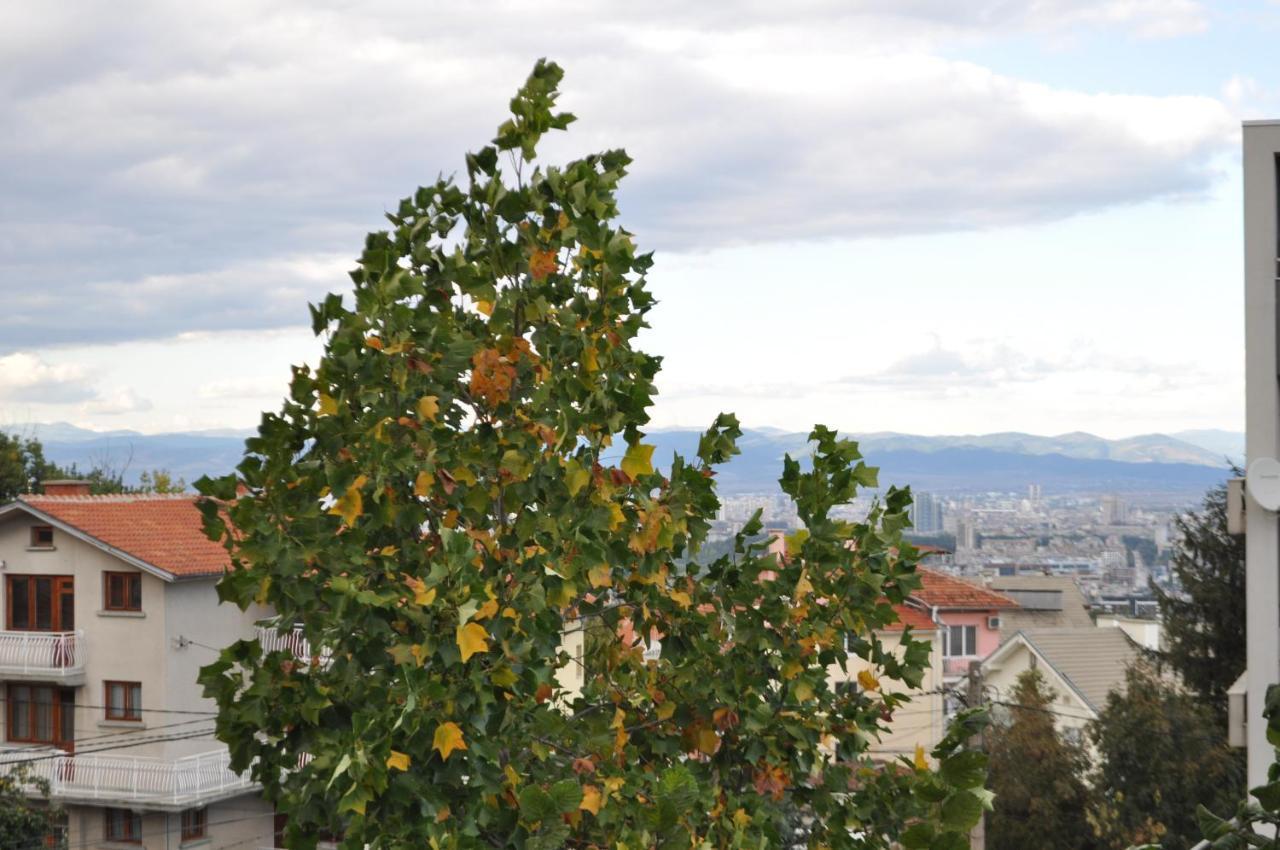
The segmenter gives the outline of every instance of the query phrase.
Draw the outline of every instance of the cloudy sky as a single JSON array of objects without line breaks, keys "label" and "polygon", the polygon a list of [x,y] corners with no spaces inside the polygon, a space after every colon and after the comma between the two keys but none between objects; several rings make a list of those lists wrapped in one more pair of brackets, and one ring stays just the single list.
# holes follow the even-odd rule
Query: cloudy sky
[{"label": "cloudy sky", "polygon": [[655,424],[704,426],[719,410],[736,410],[748,425],[803,429],[820,420],[849,431],[897,430],[924,433],[1086,430],[1108,436],[1209,427],[1241,429],[1243,410],[1239,121],[1280,115],[1280,79],[1274,75],[1280,4],[1272,0],[827,0],[612,3],[438,3],[421,1],[222,3],[0,4],[0,423],[67,421],[87,427],[152,432],[250,426],[283,396],[289,365],[317,358],[305,304],[344,286],[345,270],[382,213],[419,184],[461,169],[463,152],[488,142],[514,90],[540,55],[566,66],[564,104],[581,118],[553,147],[556,158],[621,145],[637,160],[622,194],[623,221],[658,258],[650,283],[660,301],[644,345],[665,357]]}]

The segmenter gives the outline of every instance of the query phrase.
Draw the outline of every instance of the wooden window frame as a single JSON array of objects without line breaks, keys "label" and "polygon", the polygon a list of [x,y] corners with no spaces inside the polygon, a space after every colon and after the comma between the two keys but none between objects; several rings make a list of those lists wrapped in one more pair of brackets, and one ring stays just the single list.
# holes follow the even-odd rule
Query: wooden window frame
[{"label": "wooden window frame", "polygon": [[[54,542],[54,529],[52,525],[31,525],[30,530],[29,549],[47,550],[56,548]],[[38,540],[38,535],[42,532],[47,532],[48,538],[48,542],[42,542]]]},{"label": "wooden window frame", "polygon": [[[106,720],[117,721],[139,722],[142,720],[141,705],[141,683],[133,681],[113,680],[104,680],[104,708]],[[111,691],[113,686],[122,686],[124,690],[124,703],[123,714],[114,713],[111,698]],[[134,701],[134,695],[135,687],[137,692],[137,705]]]},{"label": "wooden window frame", "polygon": [[[137,612],[142,612],[141,597],[141,573],[135,572],[111,571],[103,571],[103,609],[108,611]],[[111,590],[113,581],[123,581],[122,597],[124,601],[122,605],[117,606],[112,603],[112,594]],[[136,605],[132,602],[136,594]]]},{"label": "wooden window frame", "polygon": [[[26,573],[5,575],[5,629],[13,631],[27,631],[49,633],[54,633],[74,630],[74,622],[68,624],[63,622],[61,602],[62,596],[68,594],[73,598],[71,615],[74,615],[74,576]],[[13,588],[15,581],[27,581],[27,626],[19,626],[14,623],[13,603],[15,595]],[[50,628],[37,628],[39,613],[38,607],[37,583],[40,579],[51,581],[49,620]]]},{"label": "wooden window frame", "polygon": [[[74,741],[63,740],[64,709],[71,711],[71,719],[74,720],[74,689],[61,687],[53,684],[34,682],[9,682],[5,689],[5,737],[7,741],[15,743],[44,744],[74,750]],[[35,689],[51,689],[53,696],[50,705],[50,720],[51,738],[42,740],[32,732],[37,727]],[[26,730],[19,731],[15,718],[20,701],[15,697],[15,690],[23,688],[32,692],[26,703],[29,713]]]},{"label": "wooden window frame", "polygon": [[[103,809],[104,823],[103,835],[105,841],[120,843],[141,844],[142,840],[142,819],[141,814],[128,809],[108,807]],[[113,814],[118,814],[123,827],[122,834],[116,835],[112,834]]]},{"label": "wooden window frame", "polygon": [[183,810],[181,814],[181,841],[186,842],[205,838],[207,833],[207,807],[201,807]]}]

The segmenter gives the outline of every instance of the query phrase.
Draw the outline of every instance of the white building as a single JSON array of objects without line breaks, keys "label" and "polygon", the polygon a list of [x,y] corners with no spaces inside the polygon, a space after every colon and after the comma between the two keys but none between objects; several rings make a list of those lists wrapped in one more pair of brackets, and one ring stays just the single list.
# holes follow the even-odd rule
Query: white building
[{"label": "white building", "polygon": [[[214,585],[229,561],[224,550],[204,537],[197,508],[191,496],[88,496],[86,484],[50,482],[44,496],[27,496],[0,508],[0,594],[5,620],[0,636],[0,771],[22,762],[52,784],[52,797],[66,808],[69,847],[175,850],[208,842],[209,846],[272,847],[275,814],[248,779],[229,770],[227,748],[212,736],[214,703],[202,697],[196,679],[199,668],[217,658],[214,649],[256,634],[255,620],[267,614],[219,604]],[[289,638],[270,633],[263,642]]]},{"label": "white building", "polygon": [[1280,681],[1280,525],[1276,511],[1264,509],[1257,498],[1270,502],[1267,494],[1258,492],[1258,474],[1267,472],[1268,462],[1280,457],[1280,351],[1277,347],[1277,325],[1280,320],[1280,303],[1277,299],[1280,247],[1280,200],[1277,196],[1277,181],[1280,177],[1280,121],[1244,122],[1243,135],[1246,386],[1246,455],[1249,478],[1245,507],[1247,590],[1247,664],[1245,721],[1248,756],[1248,779],[1250,787],[1266,782],[1267,768],[1274,760],[1274,748],[1266,741],[1266,725],[1261,715],[1267,687]]}]

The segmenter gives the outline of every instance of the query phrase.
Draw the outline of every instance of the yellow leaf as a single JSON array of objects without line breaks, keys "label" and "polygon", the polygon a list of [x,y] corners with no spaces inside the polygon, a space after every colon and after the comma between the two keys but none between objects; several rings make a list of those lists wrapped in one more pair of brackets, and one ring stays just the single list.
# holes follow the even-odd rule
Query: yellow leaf
[{"label": "yellow leaf", "polygon": [[436,728],[433,739],[433,749],[437,750],[443,759],[447,760],[452,752],[459,750],[466,750],[467,748],[462,731],[456,723],[446,722]]},{"label": "yellow leaf", "polygon": [[599,370],[598,356],[594,345],[588,345],[583,352],[582,363],[584,371],[588,373],[593,373]]},{"label": "yellow leaf", "polygon": [[457,628],[456,633],[456,640],[461,652],[462,659],[465,663],[474,654],[488,651],[488,633],[482,625],[471,622]]},{"label": "yellow leaf", "polygon": [[385,546],[380,551],[381,556],[391,557],[398,553],[399,549],[395,546]]},{"label": "yellow leaf", "polygon": [[604,802],[600,790],[596,786],[590,785],[584,785],[582,788],[582,799],[579,808],[592,814],[597,815]]},{"label": "yellow leaf", "polygon": [[437,417],[439,408],[438,401],[438,397],[433,395],[427,395],[418,400],[416,407],[419,418],[431,421],[435,421]]},{"label": "yellow leaf", "polygon": [[484,300],[477,300],[475,303],[478,311],[486,316],[491,316],[494,306],[492,302]]},{"label": "yellow leaf", "polygon": [[621,789],[625,784],[625,780],[621,777],[609,777],[602,780],[604,786],[608,793],[615,793]]},{"label": "yellow leaf", "polygon": [[654,446],[640,443],[636,443],[629,446],[621,463],[622,470],[633,479],[653,473],[652,458]]},{"label": "yellow leaf", "polygon": [[807,575],[807,569],[804,569],[797,583],[794,595],[794,599],[797,604],[803,600],[809,593],[813,591],[813,587]]},{"label": "yellow leaf", "polygon": [[478,608],[473,618],[475,620],[483,620],[494,616],[498,611],[499,606],[496,598],[491,598]]},{"label": "yellow leaf", "polygon": [[929,768],[928,762],[925,755],[925,751],[922,745],[917,744],[915,749],[914,760],[914,767],[920,771],[927,771]]},{"label": "yellow leaf", "polygon": [[625,522],[625,516],[620,506],[616,503],[609,503],[610,521],[609,531],[615,530]]},{"label": "yellow leaf", "polygon": [[565,472],[565,482],[571,496],[576,496],[579,491],[587,484],[590,478],[590,472],[575,459],[571,459],[566,463]]},{"label": "yellow leaf", "polygon": [[432,485],[433,477],[428,471],[420,471],[416,477],[413,491],[415,496],[420,497],[425,497],[429,495]]},{"label": "yellow leaf", "polygon": [[503,688],[511,688],[517,681],[517,675],[508,667],[504,665],[496,668],[490,676],[490,680],[496,685]]},{"label": "yellow leaf", "polygon": [[437,589],[434,587],[428,588],[422,580],[411,577],[405,577],[405,584],[413,590],[415,603],[421,606],[426,606],[430,605],[435,601],[437,594]]},{"label": "yellow leaf", "polygon": [[336,501],[327,512],[341,517],[348,526],[353,525],[355,520],[364,513],[363,500],[360,490],[361,480],[357,478],[357,482],[352,485],[343,496]]},{"label": "yellow leaf", "polygon": [[503,769],[504,774],[512,788],[519,786],[521,779],[519,774],[511,764],[507,764]]},{"label": "yellow leaf", "polygon": [[588,578],[592,586],[597,588],[608,587],[612,585],[611,576],[611,570],[608,564],[601,564],[588,570]]},{"label": "yellow leaf", "polygon": [[857,681],[862,688],[869,691],[874,691],[879,689],[880,684],[878,679],[868,670],[861,670],[857,675]]},{"label": "yellow leaf", "polygon": [[803,669],[803,664],[793,659],[787,662],[782,669],[782,675],[785,680],[789,680],[796,677]]},{"label": "yellow leaf", "polygon": [[411,757],[404,753],[392,750],[386,761],[386,768],[403,771],[407,771],[411,763]]},{"label": "yellow leaf", "polygon": [[742,808],[738,808],[733,815],[734,824],[740,828],[744,828],[752,822],[751,816]]},{"label": "yellow leaf", "polygon": [[671,591],[668,596],[683,608],[689,608],[691,604],[691,599],[688,593],[681,591]]},{"label": "yellow leaf", "polygon": [[699,751],[709,756],[715,754],[720,745],[720,739],[715,730],[707,727],[699,728],[697,736],[697,744]]},{"label": "yellow leaf", "polygon": [[658,706],[655,712],[656,716],[661,720],[666,720],[671,718],[675,714],[676,706],[674,702],[668,700]]},{"label": "yellow leaf", "polygon": [[337,402],[332,397],[322,391],[319,395],[319,406],[318,410],[320,416],[336,415],[338,411]]},{"label": "yellow leaf", "polygon": [[806,702],[812,698],[814,693],[812,685],[804,680],[796,683],[793,689],[796,698],[801,702]]},{"label": "yellow leaf", "polygon": [[465,483],[473,487],[478,481],[471,469],[464,465],[460,465],[451,471],[452,476],[456,481]]}]

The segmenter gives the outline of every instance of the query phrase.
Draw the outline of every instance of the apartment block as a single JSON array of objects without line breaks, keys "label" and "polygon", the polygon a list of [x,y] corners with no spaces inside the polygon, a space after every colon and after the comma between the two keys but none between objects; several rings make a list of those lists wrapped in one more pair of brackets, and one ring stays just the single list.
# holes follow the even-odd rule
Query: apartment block
[{"label": "apartment block", "polygon": [[205,538],[192,496],[91,496],[80,482],[49,482],[44,495],[25,496],[0,508],[0,608],[5,616],[0,641],[0,770],[12,771],[19,762],[51,784],[52,796],[66,811],[66,837],[69,847],[156,850],[204,846],[273,847],[275,814],[249,779],[230,770],[227,748],[212,736],[214,703],[202,697],[196,679],[200,667],[216,659],[216,650],[236,640],[261,634],[264,644],[289,638],[254,625],[270,611],[247,611],[219,603],[214,585],[228,563],[225,550]]}]

